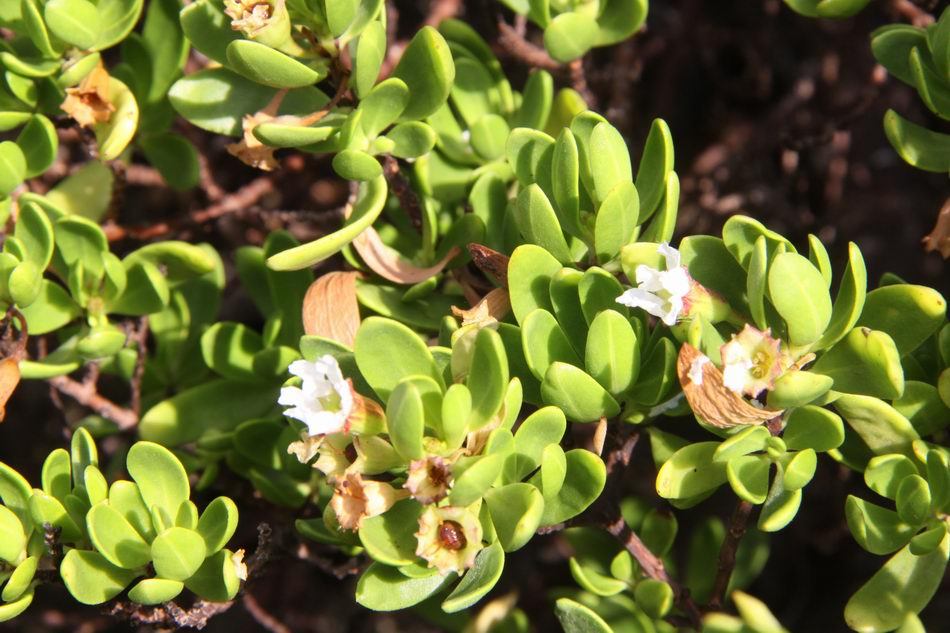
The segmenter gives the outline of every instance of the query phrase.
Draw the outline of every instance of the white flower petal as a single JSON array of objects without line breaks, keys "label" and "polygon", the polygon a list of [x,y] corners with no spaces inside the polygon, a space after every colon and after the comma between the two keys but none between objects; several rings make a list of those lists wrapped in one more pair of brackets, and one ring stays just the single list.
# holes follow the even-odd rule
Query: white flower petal
[{"label": "white flower petal", "polygon": [[691,364],[688,373],[689,380],[697,385],[702,385],[703,379],[703,373],[702,369],[704,365],[711,362],[709,358],[703,354],[695,358]]},{"label": "white flower petal", "polygon": [[662,242],[658,248],[658,252],[664,255],[666,262],[666,269],[670,271],[680,267],[681,263],[681,256],[679,251],[666,242]]}]

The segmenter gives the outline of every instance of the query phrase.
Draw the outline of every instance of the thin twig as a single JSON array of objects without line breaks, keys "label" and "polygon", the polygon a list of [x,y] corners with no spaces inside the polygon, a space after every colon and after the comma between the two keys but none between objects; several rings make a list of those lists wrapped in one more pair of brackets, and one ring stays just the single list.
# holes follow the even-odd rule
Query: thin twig
[{"label": "thin twig", "polygon": [[291,629],[262,607],[255,597],[249,593],[245,593],[242,597],[242,603],[245,609],[260,626],[272,633],[291,633]]},{"label": "thin twig", "polygon": [[256,204],[260,199],[274,190],[274,184],[270,176],[262,176],[253,180],[233,193],[228,194],[218,202],[198,211],[193,212],[186,218],[182,220],[171,220],[140,228],[124,227],[113,222],[106,223],[103,228],[109,240],[114,241],[129,238],[140,240],[146,240],[161,237],[175,232],[184,226],[189,224],[198,225],[212,221],[225,215],[246,209]]},{"label": "thin twig", "polygon": [[383,163],[383,173],[388,183],[390,190],[399,202],[402,209],[406,212],[414,227],[421,230],[423,223],[423,213],[419,197],[412,188],[407,178],[401,171],[398,161],[390,155],[385,155]]},{"label": "thin twig", "polygon": [[71,397],[81,404],[91,409],[105,418],[114,422],[120,430],[127,430],[136,426],[139,419],[138,415],[133,411],[118,405],[99,394],[93,382],[79,382],[67,376],[59,376],[48,379],[48,383],[62,393]]},{"label": "thin twig", "polygon": [[583,98],[591,109],[597,109],[597,97],[590,88],[586,76],[583,57],[574,60],[568,65],[572,86]]},{"label": "thin twig", "polygon": [[735,565],[737,550],[741,540],[745,533],[753,508],[752,504],[743,500],[739,500],[731,518],[729,529],[721,546],[718,560],[717,571],[712,591],[706,609],[710,611],[718,610],[722,605]]},{"label": "thin twig", "polygon": [[137,357],[130,385],[131,392],[130,403],[130,409],[137,416],[141,416],[141,404],[142,382],[144,375],[147,352],[146,346],[149,330],[148,316],[143,316],[138,320],[138,325],[131,333],[130,337],[136,344]]},{"label": "thin twig", "polygon": [[516,29],[502,20],[499,20],[498,25],[499,35],[497,39],[498,44],[504,52],[530,66],[552,71],[561,71],[562,65],[556,61],[543,49],[526,40]]}]

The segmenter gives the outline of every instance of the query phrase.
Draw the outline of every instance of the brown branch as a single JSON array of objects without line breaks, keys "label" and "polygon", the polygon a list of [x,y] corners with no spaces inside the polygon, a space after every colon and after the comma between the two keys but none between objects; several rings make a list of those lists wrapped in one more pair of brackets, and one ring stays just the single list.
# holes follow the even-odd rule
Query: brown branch
[{"label": "brown branch", "polygon": [[260,626],[271,633],[291,633],[291,629],[262,607],[255,597],[249,593],[245,593],[242,597],[242,604],[245,609]]},{"label": "brown branch", "polygon": [[383,162],[383,173],[389,186],[390,190],[399,202],[402,209],[406,212],[414,227],[421,230],[423,214],[420,199],[411,186],[408,179],[401,171],[398,161],[390,155],[385,155]]},{"label": "brown branch", "polygon": [[226,611],[233,605],[233,601],[219,603],[202,600],[197,600],[187,611],[172,601],[159,606],[150,607],[124,601],[115,602],[106,613],[112,616],[122,616],[128,619],[131,623],[139,625],[152,625],[156,626],[203,629],[211,618]]},{"label": "brown branch", "polygon": [[146,346],[149,330],[148,316],[144,316],[139,319],[138,326],[130,334],[130,339],[136,343],[137,357],[130,384],[131,393],[130,404],[130,409],[137,416],[141,416],[141,405],[142,383],[144,375],[147,352]]},{"label": "brown branch", "polygon": [[144,227],[124,227],[113,222],[106,223],[103,227],[110,242],[128,238],[146,240],[161,237],[175,232],[187,224],[198,225],[209,222],[225,215],[243,210],[256,204],[263,197],[274,190],[274,183],[269,176],[261,176],[234,192],[226,195],[219,201],[203,209],[194,212],[184,219],[171,220]]},{"label": "brown branch", "polygon": [[720,549],[716,575],[711,595],[705,610],[714,611],[721,608],[736,561],[736,555],[740,542],[746,531],[749,519],[753,509],[753,505],[745,500],[739,500],[731,518],[729,528]]},{"label": "brown branch", "polygon": [[91,409],[103,417],[116,423],[120,430],[127,430],[136,426],[139,419],[138,415],[133,411],[118,405],[98,393],[94,381],[84,382],[77,381],[67,376],[60,376],[48,379],[48,383],[62,393],[71,397],[81,404]]},{"label": "brown branch", "polygon": [[544,49],[537,46],[526,40],[515,28],[500,19],[498,25],[499,34],[497,42],[502,51],[530,66],[552,71],[558,71],[562,69],[562,65],[551,57]]},{"label": "brown branch", "polygon": [[677,606],[686,614],[695,630],[701,630],[701,612],[689,594],[689,590],[670,576],[661,558],[651,551],[635,532],[628,525],[620,513],[621,486],[640,434],[635,430],[630,430],[628,425],[622,425],[615,438],[614,447],[607,455],[605,461],[607,473],[607,479],[604,490],[594,507],[595,511],[605,517],[601,525],[622,544],[638,563],[641,570],[650,578],[661,581],[669,585],[673,591]]},{"label": "brown branch", "polygon": [[462,0],[435,0],[431,5],[429,13],[425,21],[426,25],[436,27],[445,20],[456,17],[462,8]]},{"label": "brown branch", "polygon": [[582,97],[591,109],[597,109],[597,98],[589,86],[586,76],[583,57],[572,61],[568,66],[572,86]]}]

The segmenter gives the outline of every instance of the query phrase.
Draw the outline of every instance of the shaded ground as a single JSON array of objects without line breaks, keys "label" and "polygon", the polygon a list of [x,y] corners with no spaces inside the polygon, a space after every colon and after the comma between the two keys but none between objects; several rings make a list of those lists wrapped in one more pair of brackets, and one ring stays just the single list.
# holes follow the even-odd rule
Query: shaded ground
[{"label": "shaded ground", "polygon": [[[808,232],[821,236],[839,269],[850,240],[861,246],[873,284],[885,270],[947,292],[950,288],[948,269],[938,256],[921,252],[920,238],[929,231],[948,191],[946,176],[918,171],[903,163],[886,143],[881,124],[885,109],[893,108],[915,121],[938,127],[910,88],[876,74],[867,39],[873,28],[896,20],[887,1],[875,2],[857,18],[836,24],[797,17],[777,1],[711,2],[699,0],[653,1],[648,32],[617,48],[595,52],[587,66],[587,80],[602,110],[624,132],[637,155],[653,117],[665,118],[673,132],[683,192],[678,235],[717,231],[730,214],[741,212],[754,216],[801,245]],[[766,601],[793,632],[846,631],[840,614],[848,597],[884,560],[861,551],[849,535],[843,516],[844,496],[861,485],[827,462],[806,490],[801,512],[793,525],[773,538],[773,557],[751,591]],[[342,560],[300,561],[291,542],[249,587],[255,601],[279,621],[272,631],[426,631],[440,628],[412,615],[371,615],[353,603],[354,576],[339,580],[325,570]],[[347,189],[330,178],[326,162],[290,159],[290,170],[246,209],[196,227],[176,226],[188,238],[211,241],[226,251],[248,242],[259,242],[268,230],[287,225],[306,230],[333,225]],[[67,401],[65,414],[55,407],[44,384],[21,386],[0,429],[0,458],[37,482],[43,456],[64,441],[63,418],[75,420],[79,413]],[[544,592],[559,583],[571,585],[560,536],[540,537],[509,559],[505,577],[493,595],[516,590],[537,631],[558,630]],[[30,611],[15,622],[0,626],[0,631],[101,631],[128,629],[94,608],[77,608],[64,599],[64,589],[44,586]],[[123,224],[178,217],[215,200],[213,193],[176,194],[145,186],[132,173],[119,218]],[[191,131],[210,157],[214,179],[226,192],[235,190],[259,176],[224,153],[223,142]],[[239,544],[253,551],[257,522],[290,525],[293,519],[246,498],[248,489],[237,489],[243,514]],[[208,631],[256,631],[264,626],[247,611],[255,605],[239,604],[210,622]],[[462,13],[491,38],[499,4],[468,1]],[[947,582],[924,615],[931,631],[945,630],[950,617]],[[701,514],[716,511],[726,519],[733,501],[723,493],[693,511],[677,512],[683,531]],[[628,486],[649,494],[654,474],[642,445]],[[225,319],[250,318],[247,304],[231,285],[224,304]],[[400,30],[411,35],[426,8],[399,2]],[[511,61],[514,76],[524,69]]]}]

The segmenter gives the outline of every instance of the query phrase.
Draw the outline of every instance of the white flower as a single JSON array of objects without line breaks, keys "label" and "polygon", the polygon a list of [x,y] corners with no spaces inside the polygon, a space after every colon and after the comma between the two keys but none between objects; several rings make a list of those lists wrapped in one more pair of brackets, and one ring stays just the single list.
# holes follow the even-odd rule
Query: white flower
[{"label": "white flower", "polygon": [[629,307],[640,308],[659,318],[668,326],[674,325],[684,310],[684,300],[691,290],[691,280],[687,270],[681,263],[680,253],[664,241],[657,250],[665,256],[667,270],[661,271],[642,264],[637,266],[636,273],[637,288],[628,288],[616,301]]},{"label": "white flower", "polygon": [[787,363],[786,355],[781,352],[781,341],[772,337],[769,329],[761,331],[747,324],[738,335],[733,335],[729,342],[721,346],[720,353],[723,365],[723,385],[735,393],[753,397],[764,390],[773,389],[775,379],[782,374]]},{"label": "white flower", "polygon": [[302,379],[302,387],[286,387],[281,389],[278,404],[291,407],[284,412],[285,416],[305,422],[310,436],[345,431],[348,419],[354,409],[354,396],[351,385],[344,379],[337,362],[331,355],[325,355],[312,362],[301,360],[291,363],[288,371]]}]

